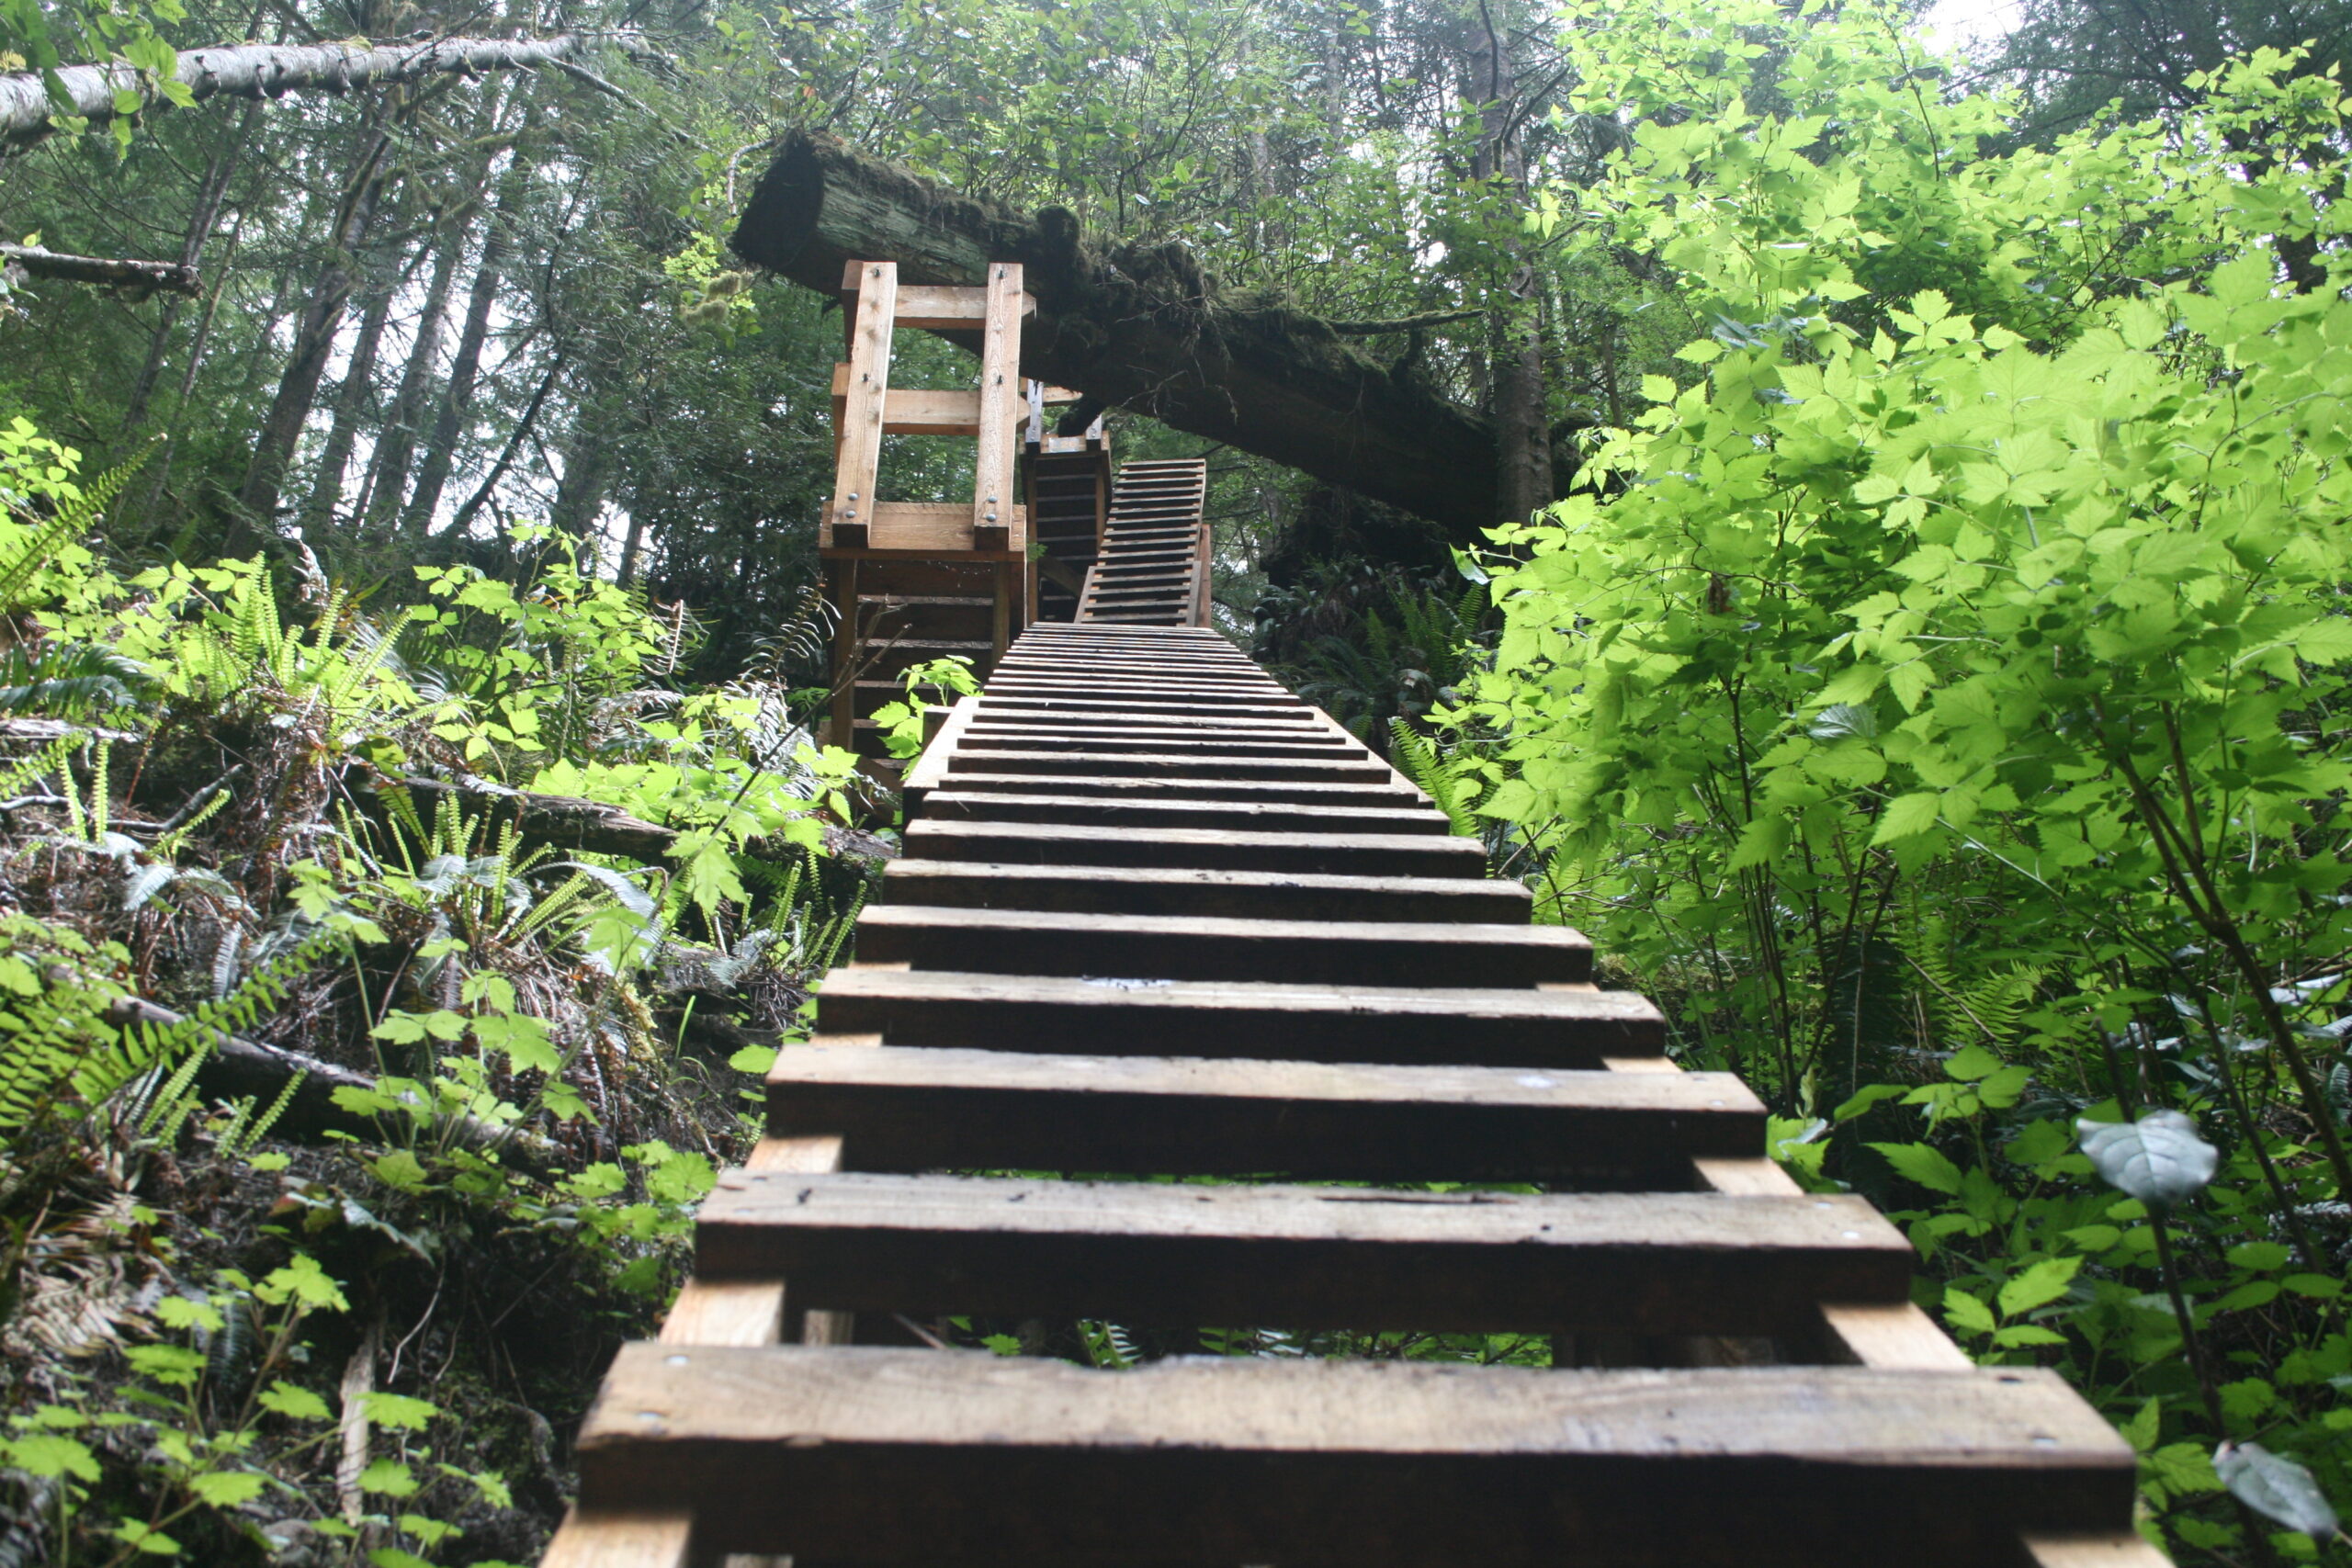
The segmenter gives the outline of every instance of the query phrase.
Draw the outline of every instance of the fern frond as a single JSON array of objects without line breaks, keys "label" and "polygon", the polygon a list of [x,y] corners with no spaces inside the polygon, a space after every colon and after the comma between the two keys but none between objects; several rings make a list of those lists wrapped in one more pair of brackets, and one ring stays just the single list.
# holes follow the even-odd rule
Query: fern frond
[{"label": "fern frond", "polygon": [[62,505],[10,558],[0,561],[0,611],[12,611],[23,607],[25,592],[41,569],[66,547],[93,530],[104,510],[122,490],[153,448],[153,439],[145,447],[81,487],[80,495]]},{"label": "fern frond", "polygon": [[1416,731],[1400,717],[1390,720],[1393,755],[1402,771],[1445,813],[1455,833],[1470,837],[1478,837],[1478,825],[1474,816],[1464,807],[1456,804],[1459,783],[1453,777],[1434,741]]}]

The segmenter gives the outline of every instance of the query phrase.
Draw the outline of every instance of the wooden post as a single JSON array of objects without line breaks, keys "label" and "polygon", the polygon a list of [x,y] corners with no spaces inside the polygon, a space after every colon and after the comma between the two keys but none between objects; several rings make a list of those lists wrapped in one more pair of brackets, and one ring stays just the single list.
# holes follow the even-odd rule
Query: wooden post
[{"label": "wooden post", "polygon": [[820,545],[861,548],[873,513],[880,444],[883,432],[898,287],[895,263],[864,263],[862,266],[839,441],[836,487],[820,537]]},{"label": "wooden post", "polygon": [[832,672],[835,684],[831,698],[828,739],[830,744],[845,749],[854,749],[855,684],[859,642],[858,610],[858,559],[853,556],[831,561],[829,574],[837,616],[833,643]]},{"label": "wooden post", "polygon": [[976,547],[1021,549],[1026,544],[1013,504],[1013,455],[1017,421],[1013,394],[1018,390],[1023,270],[1020,263],[992,263],[985,293],[973,523]]}]

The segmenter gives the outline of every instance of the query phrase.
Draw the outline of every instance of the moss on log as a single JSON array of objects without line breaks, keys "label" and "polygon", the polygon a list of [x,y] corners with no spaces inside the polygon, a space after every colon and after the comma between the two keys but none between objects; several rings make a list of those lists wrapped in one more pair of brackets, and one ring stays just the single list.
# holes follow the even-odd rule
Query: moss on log
[{"label": "moss on log", "polygon": [[1497,434],[1491,423],[1440,396],[1410,372],[1394,375],[1354,348],[1330,323],[1266,292],[1221,288],[1183,245],[1108,247],[1083,234],[1069,211],[1050,207],[1030,216],[960,195],[821,136],[797,131],[786,141],[743,211],[731,244],[742,258],[825,293],[837,292],[848,260],[894,260],[908,283],[978,285],[991,259],[1021,262],[1039,310],[1023,335],[1023,373],[1149,415],[1176,428],[1248,450],[1430,520],[1465,541],[1497,521]]}]

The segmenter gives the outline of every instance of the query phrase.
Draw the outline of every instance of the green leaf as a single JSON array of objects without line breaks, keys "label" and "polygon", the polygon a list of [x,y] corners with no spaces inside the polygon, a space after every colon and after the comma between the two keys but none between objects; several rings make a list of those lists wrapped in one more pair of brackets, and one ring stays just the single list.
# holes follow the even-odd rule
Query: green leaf
[{"label": "green leaf", "polygon": [[395,1459],[387,1457],[375,1460],[365,1468],[358,1480],[362,1491],[401,1498],[412,1496],[419,1490],[419,1483],[408,1466]]},{"label": "green leaf", "polygon": [[259,1396],[258,1403],[266,1409],[292,1419],[304,1420],[325,1420],[331,1413],[325,1402],[315,1393],[280,1379]]},{"label": "green leaf", "polygon": [[439,1412],[437,1405],[424,1400],[376,1391],[359,1395],[360,1406],[369,1420],[379,1426],[401,1430],[422,1430]]},{"label": "green leaf", "polygon": [[1955,1287],[1947,1287],[1943,1300],[1946,1320],[1963,1332],[1984,1335],[1996,1331],[1996,1322],[1990,1308],[1982,1301]]},{"label": "green leaf", "polygon": [[1923,1143],[1900,1144],[1871,1143],[1867,1146],[1881,1154],[1902,1177],[1933,1191],[1955,1197],[1962,1190],[1962,1174],[1954,1162],[1939,1151]]},{"label": "green leaf", "polygon": [[772,1068],[778,1055],[777,1046],[754,1043],[741,1047],[729,1057],[729,1066],[735,1071],[754,1075],[763,1076]]},{"label": "green leaf", "polygon": [[1888,804],[1871,840],[1875,844],[1892,843],[1925,833],[1936,826],[1939,813],[1940,796],[1933,793],[1919,792],[1905,795]]},{"label": "green leaf", "polygon": [[2079,1256],[2043,1258],[2014,1275],[2002,1285],[1997,1296],[1998,1308],[2004,1317],[2016,1316],[2052,1302],[2066,1294],[2083,1261]]},{"label": "green leaf", "polygon": [[9,1465],[38,1478],[53,1479],[69,1476],[86,1482],[96,1482],[101,1474],[95,1456],[87,1446],[76,1439],[46,1432],[0,1439],[0,1453],[5,1453]]},{"label": "green leaf", "polygon": [[190,1490],[203,1502],[216,1508],[234,1507],[261,1495],[266,1486],[263,1477],[247,1472],[216,1472],[195,1475],[188,1483]]}]

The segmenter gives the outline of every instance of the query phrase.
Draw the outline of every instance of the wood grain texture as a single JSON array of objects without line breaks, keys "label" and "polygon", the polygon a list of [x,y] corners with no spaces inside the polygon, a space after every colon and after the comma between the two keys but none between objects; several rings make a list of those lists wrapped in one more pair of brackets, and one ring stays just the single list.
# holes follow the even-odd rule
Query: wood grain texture
[{"label": "wood grain texture", "polygon": [[1532,990],[1329,987],[1256,982],[1103,981],[1056,976],[1007,976],[930,971],[889,974],[842,969],[820,990],[818,1014],[820,1029],[881,1032],[887,1043],[1122,1055],[1285,1057],[1295,1060],[1592,1067],[1604,1057],[1656,1048],[1662,1036],[1663,1019],[1646,999],[1628,992],[1552,993]]},{"label": "wood grain texture", "polygon": [[[1275,781],[1197,778],[1174,779],[1128,775],[990,773],[966,761],[954,780],[955,788],[993,793],[1091,796],[1124,800],[1164,799],[1189,802],[1242,801],[1310,806],[1353,807],[1385,809],[1421,807],[1428,803],[1417,791],[1375,779],[1359,783],[1325,784],[1309,781]],[[942,756],[940,778],[944,782],[948,758]]]},{"label": "wood grain texture", "polygon": [[1193,1058],[1052,1055],[948,1048],[832,1049],[815,1043],[783,1049],[766,1079],[769,1128],[780,1135],[833,1131],[855,1150],[857,1170],[1005,1169],[1155,1174],[1259,1174],[1380,1181],[1541,1180],[1585,1187],[1662,1190],[1687,1184],[1691,1154],[1737,1152],[1761,1145],[1764,1107],[1728,1074],[1637,1081],[1602,1073]]},{"label": "wood grain texture", "polygon": [[584,1511],[576,1507],[570,1512],[540,1560],[540,1568],[687,1568],[693,1539],[694,1516],[688,1511],[655,1507],[623,1511]]},{"label": "wood grain texture", "polygon": [[1190,915],[1313,920],[1503,921],[1524,918],[1532,899],[1524,887],[1515,883],[1463,878],[1360,877],[1213,869],[1042,866],[901,858],[890,863],[885,871],[884,896],[893,901],[967,907],[1158,915]]},{"label": "wood grain texture", "polygon": [[1404,833],[1436,835],[1451,832],[1449,819],[1435,810],[1404,807],[1389,809],[1330,806],[1299,807],[1262,802],[1220,802],[1178,797],[1152,800],[1094,799],[1080,795],[958,790],[927,795],[922,813],[929,821],[1033,822],[1104,827],[1195,828],[1301,833]]},{"label": "wood grain texture", "polygon": [[2171,1568],[2171,1558],[2134,1532],[2128,1530],[2098,1535],[2045,1535],[2026,1537],[2020,1544],[2030,1568]]},{"label": "wood grain texture", "polygon": [[820,1176],[727,1172],[702,1207],[695,1230],[697,1278],[787,1278],[803,1305],[937,1315],[1091,1317],[1174,1325],[1244,1323],[1465,1332],[1611,1330],[1668,1334],[1784,1335],[1808,1329],[1818,1301],[1905,1301],[1914,1258],[1906,1240],[1863,1201],[1848,1197],[1726,1198],[1713,1194],[1426,1192],[1272,1185],[1193,1185],[857,1174]]},{"label": "wood grain texture", "polygon": [[889,372],[898,272],[894,262],[870,262],[860,265],[842,414],[838,426],[837,478],[820,544],[832,544],[831,527],[843,524],[865,524],[871,517]]},{"label": "wood grain texture", "polygon": [[1569,927],[1460,922],[1327,921],[991,909],[895,902],[869,905],[859,918],[858,951],[920,968],[1055,976],[1148,975],[1170,979],[1246,980],[1278,972],[1293,983],[1378,985],[1433,965],[1464,987],[1499,987],[1584,979],[1591,973],[1591,944]]},{"label": "wood grain texture", "polygon": [[785,1289],[781,1280],[721,1280],[688,1279],[682,1287],[660,1329],[659,1342],[673,1345],[759,1346],[778,1343],[783,1337],[785,1321]]},{"label": "wood grain texture", "polygon": [[904,835],[906,854],[928,860],[980,860],[1005,863],[1223,869],[1354,876],[1483,878],[1487,858],[1479,840],[1450,836],[1331,831],[1315,833],[1060,823],[968,822],[931,818],[910,824]]},{"label": "wood grain texture", "polygon": [[2015,1531],[2119,1531],[2130,1521],[2134,1462],[2127,1444],[2047,1371],[1886,1373],[1849,1368],[1608,1372],[1253,1359],[1182,1359],[1110,1374],[1031,1359],[874,1349],[703,1350],[670,1366],[660,1348],[628,1346],[621,1353],[579,1439],[583,1495],[608,1507],[658,1498],[691,1503],[710,1550],[782,1551],[869,1562],[1374,1563],[1600,1562],[1649,1568],[1703,1564],[1980,1565],[2014,1550]]}]

